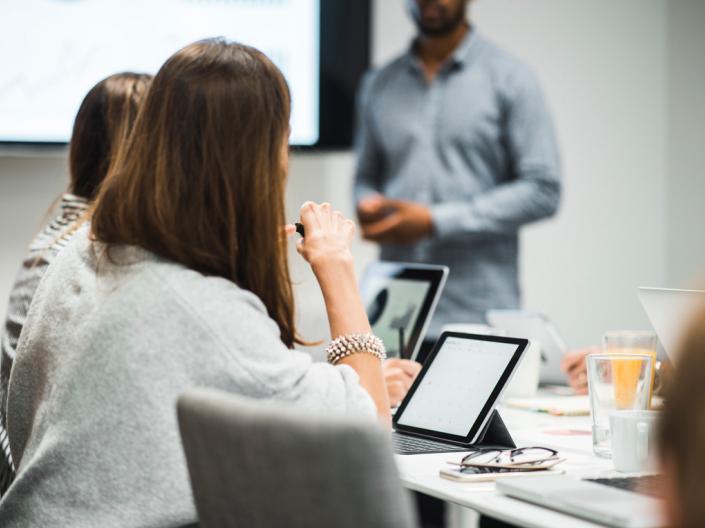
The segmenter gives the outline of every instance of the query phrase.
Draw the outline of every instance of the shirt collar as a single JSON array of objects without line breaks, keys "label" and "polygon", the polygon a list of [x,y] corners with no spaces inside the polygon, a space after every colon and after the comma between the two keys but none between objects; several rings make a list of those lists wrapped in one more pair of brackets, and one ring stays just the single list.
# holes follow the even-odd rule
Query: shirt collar
[{"label": "shirt collar", "polygon": [[[459,68],[469,65],[479,53],[481,39],[475,26],[470,25],[469,30],[448,59],[448,63],[454,68]],[[409,46],[406,56],[406,61],[411,68],[418,71],[422,71],[422,67],[421,62],[416,52],[417,39],[414,39]],[[447,64],[443,69],[449,68]]]},{"label": "shirt collar", "polygon": [[453,53],[450,60],[455,64],[459,66],[469,65],[477,55],[480,47],[480,38],[476,28],[471,25],[468,32],[460,43],[456,48]]}]

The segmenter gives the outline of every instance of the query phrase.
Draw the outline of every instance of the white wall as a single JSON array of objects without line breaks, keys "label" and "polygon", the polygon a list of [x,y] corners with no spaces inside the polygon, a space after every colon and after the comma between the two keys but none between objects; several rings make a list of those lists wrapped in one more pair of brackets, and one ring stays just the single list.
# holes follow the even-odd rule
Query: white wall
[{"label": "white wall", "polygon": [[48,156],[38,157],[30,152],[22,155],[4,156],[0,155],[0,317],[4,318],[6,301],[20,261],[24,254],[24,249],[41,225],[52,202],[65,187],[68,180],[65,155],[61,153],[53,153]]},{"label": "white wall", "polygon": [[[677,10],[666,0],[476,0],[471,13],[483,33],[531,64],[540,76],[556,119],[564,159],[565,189],[563,208],[556,219],[527,228],[522,237],[523,260],[522,275],[527,307],[544,310],[554,318],[571,345],[596,343],[603,331],[610,328],[641,328],[647,324],[636,299],[635,288],[641,284],[666,284],[670,272],[695,269],[694,258],[681,248],[688,247],[689,236],[673,237],[671,231],[688,225],[674,212],[690,194],[677,191],[685,186],[701,185],[693,169],[702,158],[679,170],[679,183],[668,181],[666,168],[673,169],[673,157],[668,157],[668,131],[702,132],[703,120],[693,121],[668,82],[669,74],[700,85],[690,86],[688,95],[705,93],[705,79],[686,75],[689,69],[670,59],[669,46],[695,56],[703,47],[690,51],[691,40],[669,38],[670,16],[698,29],[705,20],[699,0],[677,0]],[[0,299],[5,299],[24,246],[48,203],[64,184],[65,160],[60,156],[53,159],[0,157]],[[353,161],[350,152],[323,155],[299,154],[292,158],[288,200],[289,216],[293,219],[298,205],[306,199],[327,200],[351,214],[350,190]],[[376,0],[373,33],[374,62],[379,65],[406,47],[413,31],[400,0]],[[310,340],[325,336],[325,321],[322,303],[311,274],[292,252],[292,265],[303,332]],[[375,247],[361,242],[355,247],[359,267],[375,256]],[[703,151],[687,142],[676,147],[695,156]],[[678,266],[668,260],[674,247],[678,254]],[[692,216],[703,217],[691,198]]]},{"label": "white wall", "polygon": [[[541,78],[556,119],[564,159],[565,189],[562,211],[556,219],[527,228],[522,235],[522,274],[526,307],[547,311],[574,346],[598,342],[603,331],[610,328],[641,328],[648,324],[636,299],[636,288],[643,284],[664,284],[666,264],[666,217],[665,183],[667,1],[626,0],[621,2],[569,0],[477,0],[470,13],[483,33],[532,65]],[[401,0],[380,0],[375,4],[374,63],[381,64],[405,48],[414,32]],[[349,186],[349,159],[337,159],[332,174],[309,173],[305,176],[311,189],[325,188],[332,198],[343,197]],[[316,297],[313,288],[305,288],[307,301]]]},{"label": "white wall", "polygon": [[705,224],[705,2],[701,0],[678,0],[669,3],[669,80],[668,173],[669,221],[668,226],[669,238],[667,252],[669,256],[668,274],[670,283],[676,287],[687,287],[695,282],[702,287],[705,271],[705,241],[701,232]]},{"label": "white wall", "polygon": [[556,221],[527,229],[523,237],[524,258],[522,271],[526,306],[549,312],[573,345],[595,343],[605,329],[649,327],[636,298],[637,286],[664,284],[666,265],[666,223],[665,178],[666,151],[667,19],[666,1],[656,0],[597,1],[565,0],[561,1],[481,0],[477,3],[477,17],[482,29],[531,64],[539,74],[555,114],[563,158],[565,190],[562,209]]}]

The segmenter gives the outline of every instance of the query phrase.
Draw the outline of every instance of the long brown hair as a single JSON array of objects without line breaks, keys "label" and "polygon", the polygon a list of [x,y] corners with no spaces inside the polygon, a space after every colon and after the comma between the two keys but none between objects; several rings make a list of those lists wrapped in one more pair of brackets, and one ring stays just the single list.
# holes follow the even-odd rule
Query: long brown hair
[{"label": "long brown hair", "polygon": [[69,149],[70,192],[90,201],[94,199],[97,191],[107,174],[109,166],[116,153],[118,145],[125,141],[137,115],[139,107],[145,96],[152,78],[152,75],[124,72],[109,76],[96,84],[83,99],[75,119]]},{"label": "long brown hair", "polygon": [[676,504],[668,504],[669,510],[677,515],[678,519],[671,519],[679,526],[688,527],[705,526],[705,448],[705,356],[705,310],[701,310],[693,320],[675,355],[677,361],[673,378],[667,387],[665,408],[660,424],[659,445],[662,458],[668,471],[668,482],[674,489],[667,490],[672,494],[668,498],[674,500]]},{"label": "long brown hair", "polygon": [[284,156],[289,129],[290,95],[284,76],[265,55],[253,48],[219,39],[210,39],[191,44],[172,55],[157,73],[129,140],[124,146],[99,194],[92,221],[93,237],[103,243],[136,245],[206,275],[223,277],[258,295],[279,327],[282,341],[290,348],[297,341],[294,322],[294,304],[282,227],[285,223],[284,194],[286,171]]}]

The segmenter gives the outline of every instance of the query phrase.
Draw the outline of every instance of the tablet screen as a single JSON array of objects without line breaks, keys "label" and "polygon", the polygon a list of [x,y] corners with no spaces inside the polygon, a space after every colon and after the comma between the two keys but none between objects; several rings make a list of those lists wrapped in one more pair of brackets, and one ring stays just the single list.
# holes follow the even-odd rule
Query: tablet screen
[{"label": "tablet screen", "polygon": [[373,333],[383,341],[388,357],[400,357],[411,358],[418,349],[426,328],[435,309],[435,305],[444,285],[447,269],[442,266],[418,265],[388,262],[377,262],[367,266],[360,285],[361,293]]},{"label": "tablet screen", "polygon": [[488,402],[495,399],[512,371],[508,368],[516,363],[524,346],[521,340],[474,339],[466,337],[455,337],[451,334],[443,341],[439,350],[431,357],[432,361],[422,373],[413,393],[399,410],[396,424],[417,429],[438,432],[459,437],[467,437],[480,417],[485,415]]},{"label": "tablet screen", "polygon": [[373,333],[381,338],[390,357],[398,357],[404,355],[400,352],[408,347],[413,330],[416,325],[428,292],[431,286],[430,282],[408,279],[380,277],[370,278],[369,290],[375,293],[366,307]]}]

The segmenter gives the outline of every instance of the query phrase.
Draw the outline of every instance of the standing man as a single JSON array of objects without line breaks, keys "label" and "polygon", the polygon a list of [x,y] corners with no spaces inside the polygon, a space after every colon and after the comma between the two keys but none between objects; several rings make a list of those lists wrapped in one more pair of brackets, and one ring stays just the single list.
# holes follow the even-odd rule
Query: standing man
[{"label": "standing man", "polygon": [[382,260],[443,264],[451,267],[448,282],[429,330],[426,346],[437,338],[443,325],[452,322],[484,322],[487,309],[519,307],[520,291],[518,278],[519,228],[524,224],[554,215],[560,199],[560,173],[558,153],[552,122],[538,83],[528,67],[484,38],[466,19],[468,0],[405,0],[419,32],[408,51],[385,67],[367,74],[358,97],[358,119],[356,135],[357,166],[354,191],[363,238],[380,243]]}]

